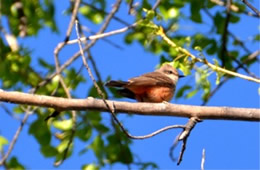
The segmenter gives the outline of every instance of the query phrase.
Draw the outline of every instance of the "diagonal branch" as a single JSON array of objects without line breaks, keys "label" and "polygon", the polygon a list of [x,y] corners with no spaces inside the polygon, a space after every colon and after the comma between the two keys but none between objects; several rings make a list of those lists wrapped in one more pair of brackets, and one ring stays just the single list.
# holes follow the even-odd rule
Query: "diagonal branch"
[{"label": "diagonal branch", "polygon": [[4,165],[5,164],[7,159],[10,155],[16,143],[16,140],[17,142],[19,136],[23,129],[23,128],[27,121],[29,117],[33,111],[30,111],[30,108],[32,107],[28,107],[25,112],[26,112],[26,113],[23,119],[14,136],[13,137],[13,138],[5,155],[4,155],[0,161],[0,165]]},{"label": "diagonal branch", "polygon": [[257,9],[246,0],[242,0],[243,3],[245,4],[255,12],[258,17],[260,17],[260,13],[258,9]]}]

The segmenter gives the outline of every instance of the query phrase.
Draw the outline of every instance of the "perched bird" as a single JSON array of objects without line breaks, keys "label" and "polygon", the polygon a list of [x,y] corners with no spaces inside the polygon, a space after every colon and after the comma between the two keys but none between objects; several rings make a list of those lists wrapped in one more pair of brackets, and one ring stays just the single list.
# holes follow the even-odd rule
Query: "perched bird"
[{"label": "perched bird", "polygon": [[175,68],[174,68],[169,64],[164,64],[158,69],[153,72],[147,73],[140,76],[131,78],[127,81],[118,81],[112,80],[107,82],[105,85],[109,87],[113,87],[117,88],[118,93],[123,96],[128,98],[135,99],[139,102],[148,102],[159,103],[165,101],[170,101],[174,95],[175,90],[178,79],[184,76],[180,76]]}]

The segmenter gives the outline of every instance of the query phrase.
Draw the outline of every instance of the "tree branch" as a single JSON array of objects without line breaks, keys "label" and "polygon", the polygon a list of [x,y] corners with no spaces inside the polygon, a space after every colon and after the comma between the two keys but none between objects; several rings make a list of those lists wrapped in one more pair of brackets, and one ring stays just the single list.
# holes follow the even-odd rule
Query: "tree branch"
[{"label": "tree branch", "polygon": [[[181,105],[166,103],[135,103],[115,101],[107,100],[107,103],[112,107],[114,107],[116,112],[129,113],[137,114],[142,115],[165,116],[189,117],[197,117],[200,119],[208,119],[231,120],[254,121],[260,121],[260,109],[256,108],[245,108],[223,107],[209,107],[203,106]],[[109,110],[102,100],[90,97],[86,99],[70,99],[58,97],[54,97],[41,95],[36,95],[19,92],[7,92],[0,89],[0,101],[2,101],[19,104],[31,105],[45,107],[50,107],[59,110],[63,111],[68,110],[94,110],[105,111],[109,112]]]},{"label": "tree branch", "polygon": [[231,71],[221,67],[215,65],[209,62],[204,58],[204,59],[199,58],[192,54],[187,50],[184,48],[177,46],[177,44],[170,39],[164,32],[163,28],[161,27],[158,28],[157,34],[168,44],[172,47],[177,49],[180,52],[188,56],[193,60],[197,62],[198,62],[202,63],[206,65],[214,71],[218,72],[222,72],[222,73],[241,78],[246,80],[255,82],[260,83],[260,79],[255,78],[238,73]]},{"label": "tree branch", "polygon": [[242,2],[248,6],[250,8],[256,13],[258,17],[260,17],[260,13],[257,8],[256,8],[252,5],[246,0],[242,0]]}]

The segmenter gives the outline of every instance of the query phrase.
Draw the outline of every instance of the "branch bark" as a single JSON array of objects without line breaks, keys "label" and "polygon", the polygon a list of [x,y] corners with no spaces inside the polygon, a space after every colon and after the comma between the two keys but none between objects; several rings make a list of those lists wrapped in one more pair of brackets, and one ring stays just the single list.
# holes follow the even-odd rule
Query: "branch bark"
[{"label": "branch bark", "polygon": [[[197,117],[201,119],[208,119],[231,120],[254,121],[260,121],[260,109],[256,108],[245,108],[223,107],[194,106],[192,105],[180,105],[163,102],[164,103],[136,103],[115,101],[107,100],[107,102],[111,107],[115,109],[115,112],[125,113],[129,113],[141,115],[166,116],[189,117]],[[90,97],[86,99],[69,99],[65,98],[40,95],[29,94],[20,92],[9,92],[0,90],[0,101],[8,102],[17,104],[34,105],[32,106],[48,107],[63,111],[68,110],[90,110],[109,111],[103,100]]]}]

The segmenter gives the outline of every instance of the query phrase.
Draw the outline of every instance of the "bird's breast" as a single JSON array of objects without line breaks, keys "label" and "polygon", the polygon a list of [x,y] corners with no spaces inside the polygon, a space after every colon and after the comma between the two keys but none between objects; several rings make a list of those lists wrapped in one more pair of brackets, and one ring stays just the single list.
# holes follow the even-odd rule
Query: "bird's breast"
[{"label": "bird's breast", "polygon": [[142,93],[135,93],[136,95],[136,99],[140,102],[150,102],[159,103],[165,101],[170,101],[174,95],[175,87],[148,87],[144,90],[140,91]]}]

